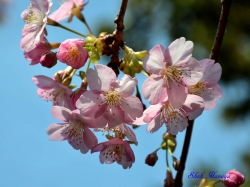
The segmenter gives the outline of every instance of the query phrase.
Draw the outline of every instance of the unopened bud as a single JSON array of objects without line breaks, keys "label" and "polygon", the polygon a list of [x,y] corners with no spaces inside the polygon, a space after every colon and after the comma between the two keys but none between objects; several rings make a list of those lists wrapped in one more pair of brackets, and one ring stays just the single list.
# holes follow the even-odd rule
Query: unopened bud
[{"label": "unopened bud", "polygon": [[57,60],[56,53],[50,51],[48,52],[47,52],[41,56],[40,60],[40,64],[45,67],[50,68],[54,66],[55,64],[56,66]]},{"label": "unopened bud", "polygon": [[134,52],[134,55],[137,59],[142,60],[145,58],[148,53],[146,50],[142,50],[144,51]]},{"label": "unopened bud", "polygon": [[166,179],[164,181],[164,187],[173,187],[175,182],[173,178],[171,170],[168,168],[167,170]]},{"label": "unopened bud", "polygon": [[235,170],[231,170],[226,174],[226,178],[227,179],[223,180],[224,185],[227,187],[238,187],[243,184],[244,184],[245,180],[244,174],[243,176],[240,172],[239,172]]},{"label": "unopened bud", "polygon": [[72,78],[70,77],[68,77],[66,78],[62,81],[63,86],[64,85],[65,86],[69,86],[72,80]]},{"label": "unopened bud", "polygon": [[158,159],[157,153],[155,152],[154,152],[150,154],[146,157],[145,161],[146,165],[147,163],[148,165],[153,167],[157,161]]},{"label": "unopened bud", "polygon": [[173,162],[173,167],[177,172],[180,168],[180,163],[179,159],[178,161],[176,157],[172,156]]}]

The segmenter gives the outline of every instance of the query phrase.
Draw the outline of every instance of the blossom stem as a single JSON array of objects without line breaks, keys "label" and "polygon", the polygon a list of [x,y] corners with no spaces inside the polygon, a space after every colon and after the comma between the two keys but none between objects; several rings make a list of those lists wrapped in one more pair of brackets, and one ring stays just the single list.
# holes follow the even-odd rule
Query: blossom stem
[{"label": "blossom stem", "polygon": [[67,27],[55,21],[48,18],[47,20],[47,24],[52,26],[56,26],[64,29],[68,31],[76,34],[85,38],[87,36],[85,35],[84,35]]},{"label": "blossom stem", "polygon": [[91,59],[89,57],[88,63],[86,69],[86,73],[89,68],[91,63]]},{"label": "blossom stem", "polygon": [[[222,8],[219,22],[217,32],[215,37],[214,42],[211,53],[210,58],[216,61],[218,60],[219,53],[221,45],[222,44],[226,28],[226,26],[228,19],[230,9],[232,2],[232,0],[221,0]],[[182,181],[183,175],[185,169],[185,165],[189,148],[192,132],[193,128],[194,120],[189,120],[189,124],[187,128],[186,134],[182,151],[180,162],[180,168],[177,172],[175,179],[175,183],[174,187],[181,187],[183,183]]]}]

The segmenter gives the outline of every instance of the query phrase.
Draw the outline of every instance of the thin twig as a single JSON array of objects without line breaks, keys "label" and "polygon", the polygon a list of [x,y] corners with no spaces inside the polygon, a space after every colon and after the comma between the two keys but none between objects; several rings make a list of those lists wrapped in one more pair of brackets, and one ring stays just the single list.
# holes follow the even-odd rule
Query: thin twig
[{"label": "thin twig", "polygon": [[[215,62],[218,61],[218,58],[221,45],[222,44],[225,32],[231,5],[232,4],[232,0],[221,0],[222,7],[221,12],[220,18],[216,35],[212,49],[210,56],[211,59],[215,60]],[[188,153],[193,128],[194,120],[190,120],[188,125],[185,138],[181,156],[180,161],[180,168],[177,172],[175,179],[175,183],[174,187],[180,187],[183,185],[182,178],[183,180],[183,175],[185,168],[186,161]]]},{"label": "thin twig", "polygon": [[116,24],[116,28],[113,34],[114,36],[114,42],[112,46],[112,49],[113,51],[110,63],[107,65],[110,67],[115,71],[118,76],[119,71],[118,66],[119,68],[119,47],[122,46],[123,46],[123,34],[124,26],[123,22],[125,13],[126,11],[128,0],[122,0],[122,5],[121,3],[120,11],[118,15],[114,21]]}]

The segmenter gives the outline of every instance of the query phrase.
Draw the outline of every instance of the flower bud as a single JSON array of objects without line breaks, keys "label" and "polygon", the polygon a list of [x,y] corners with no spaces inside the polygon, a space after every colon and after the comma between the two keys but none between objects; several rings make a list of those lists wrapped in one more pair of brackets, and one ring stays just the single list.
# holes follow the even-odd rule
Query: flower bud
[{"label": "flower bud", "polygon": [[179,159],[178,161],[176,157],[172,156],[173,162],[173,167],[177,172],[180,168],[180,163]]},{"label": "flower bud", "polygon": [[231,170],[225,175],[230,177],[228,178],[226,178],[223,182],[226,187],[238,187],[244,183],[245,181],[245,177],[239,172],[235,170]]},{"label": "flower bud", "polygon": [[142,50],[144,51],[134,52],[134,55],[137,59],[142,60],[145,58],[148,53],[146,50]]},{"label": "flower bud", "polygon": [[175,182],[173,178],[171,170],[168,168],[167,170],[166,179],[164,181],[164,187],[173,187],[174,186],[174,182]]},{"label": "flower bud", "polygon": [[56,53],[52,52],[53,51],[49,51],[45,53],[41,56],[40,60],[40,64],[45,67],[50,68],[54,66],[55,64],[56,66],[57,60]]},{"label": "flower bud", "polygon": [[147,163],[148,165],[153,167],[157,161],[158,159],[157,153],[155,152],[154,152],[150,154],[146,157],[145,161],[146,165]]}]

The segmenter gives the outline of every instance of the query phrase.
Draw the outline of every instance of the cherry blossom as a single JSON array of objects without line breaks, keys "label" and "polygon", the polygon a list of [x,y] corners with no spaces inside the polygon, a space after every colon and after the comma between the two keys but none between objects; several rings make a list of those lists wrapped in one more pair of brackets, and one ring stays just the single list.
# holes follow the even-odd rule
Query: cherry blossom
[{"label": "cherry blossom", "polygon": [[73,9],[76,7],[80,7],[81,10],[84,4],[84,0],[69,0],[67,1],[66,1],[61,5],[59,9],[52,13],[49,17],[51,19],[58,22],[62,20],[71,16],[72,14]]},{"label": "cherry blossom", "polygon": [[131,168],[133,163],[135,162],[135,157],[133,151],[130,146],[128,142],[120,139],[121,138],[112,138],[111,140],[98,144],[91,149],[91,153],[100,151],[100,156],[99,154],[100,161],[103,165],[103,163],[110,164],[116,162],[121,165],[122,165],[124,169]]},{"label": "cherry blossom", "polygon": [[84,50],[83,45],[84,45],[84,41],[81,39],[67,39],[59,46],[57,56],[58,60],[64,63],[65,63],[75,69],[78,69],[84,66],[88,58],[88,52]]},{"label": "cherry blossom", "polygon": [[153,75],[148,77],[142,86],[142,92],[145,98],[152,104],[156,104],[158,103],[167,96],[169,97],[169,102],[176,108],[180,108],[185,101],[187,96],[187,87],[195,84],[201,79],[202,75],[201,68],[198,62],[190,60],[192,53],[193,46],[193,42],[189,41],[182,37],[183,38],[178,39],[171,43],[167,49],[160,45],[155,46],[150,50],[149,55],[144,58],[143,65],[144,69]]},{"label": "cherry blossom", "polygon": [[222,70],[222,69],[219,63],[214,63],[214,60],[209,59],[205,59],[200,61],[201,67],[202,68],[203,76],[199,82],[195,85],[189,87],[189,93],[197,95],[203,98],[205,106],[205,110],[209,110],[215,107],[217,103],[217,102],[222,96],[222,91],[219,85],[217,84],[221,76]]},{"label": "cherry blossom", "polygon": [[74,92],[65,86],[48,77],[41,75],[36,76],[32,77],[33,82],[38,86],[38,88],[37,92],[38,96],[47,101],[52,101],[54,106],[62,106],[66,107],[70,109],[75,109],[75,107],[71,104],[70,97],[70,95]]},{"label": "cherry blossom", "polygon": [[46,131],[50,138],[50,140],[59,141],[65,140],[67,139],[69,143],[74,149],[79,150],[84,154],[88,152],[89,150],[90,149],[98,143],[98,141],[96,137],[92,131],[88,128],[94,128],[95,126],[95,121],[92,119],[79,114],[79,111],[77,110],[72,111],[64,107],[60,106],[53,106],[52,109],[52,114],[55,118],[63,121],[67,123],[58,123],[52,124],[48,127]]},{"label": "cherry blossom", "polygon": [[143,113],[143,109],[141,101],[137,97],[133,96],[134,88],[137,83],[137,79],[133,78],[128,75],[124,75],[124,77],[120,80],[116,80],[116,75],[112,69],[108,67],[103,65],[97,64],[94,69],[89,69],[86,75],[90,90],[83,93],[79,99],[76,104],[77,108],[95,118],[100,117],[108,126],[110,128],[114,127],[122,123],[130,123],[138,117],[141,117]]},{"label": "cherry blossom", "polygon": [[[152,133],[156,131],[165,123],[168,129],[167,131],[173,135],[175,135],[179,132],[181,132],[187,128],[188,124],[188,119],[192,120],[198,117],[202,113],[204,108],[203,100],[200,96],[192,95],[188,94],[186,100],[180,109],[174,108],[170,102],[169,101],[167,97],[161,102],[160,103],[155,105],[151,105],[145,110],[143,115],[140,120],[139,120],[133,123],[139,125],[138,121],[140,121],[142,125],[143,124],[147,123],[148,124],[147,129],[147,131]],[[142,118],[143,122],[141,120]]]},{"label": "cherry blossom", "polygon": [[27,52],[31,51],[33,49],[43,40],[45,27],[47,22],[47,18],[52,6],[52,0],[30,0],[31,4],[27,9],[22,12],[21,16],[22,18],[27,24],[23,27],[22,32],[22,37],[20,45],[23,50]]}]

